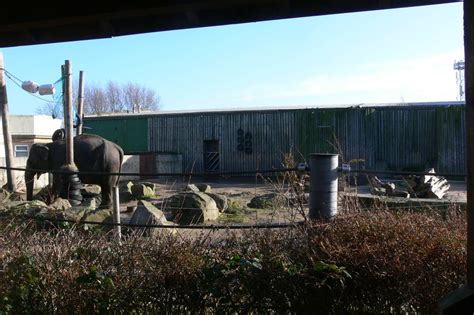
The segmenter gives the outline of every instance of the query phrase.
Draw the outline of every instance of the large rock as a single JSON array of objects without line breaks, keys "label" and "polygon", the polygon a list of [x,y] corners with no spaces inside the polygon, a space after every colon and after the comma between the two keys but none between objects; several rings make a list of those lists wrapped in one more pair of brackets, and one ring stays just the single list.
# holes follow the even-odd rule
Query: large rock
[{"label": "large rock", "polygon": [[83,202],[82,202],[80,207],[91,209],[96,209],[101,203],[101,195],[98,195],[98,196],[90,198],[84,198]]},{"label": "large rock", "polygon": [[250,203],[248,203],[248,207],[253,208],[261,209],[268,208],[275,208],[284,207],[288,206],[288,199],[285,195],[278,193],[270,193],[265,195],[255,196],[255,197],[251,199]]},{"label": "large rock", "polygon": [[121,202],[124,201],[124,202],[128,201],[132,199],[132,193],[131,189],[133,185],[133,182],[129,181],[130,182],[121,182],[119,185],[119,197]]},{"label": "large rock", "polygon": [[[143,200],[138,202],[137,207],[130,221],[130,224],[143,225],[174,225],[174,223],[168,221],[165,216],[164,213],[149,202]],[[152,228],[138,227],[132,229],[144,236],[158,236],[163,232],[172,234],[176,233],[176,229],[170,228]]]},{"label": "large rock", "polygon": [[185,187],[184,191],[189,192],[198,192],[200,191],[198,187],[194,184],[189,184]]},{"label": "large rock", "polygon": [[204,193],[200,192],[184,192],[186,193],[177,194],[170,197],[166,200],[165,205],[166,208],[171,210],[173,221],[182,225],[186,225],[196,223],[200,223],[217,219],[219,215],[219,210],[217,207],[216,203],[211,197]]},{"label": "large rock", "polygon": [[50,202],[53,196],[52,195],[51,188],[50,186],[46,186],[42,188],[32,197],[34,201],[35,200],[40,200],[46,202]]},{"label": "large rock", "polygon": [[228,206],[228,200],[227,196],[207,192],[209,193],[205,193],[209,196],[216,202],[217,208],[218,208],[220,212],[224,212],[227,210]]},{"label": "large rock", "polygon": [[201,183],[197,184],[196,183],[196,187],[200,190],[199,191],[207,193],[210,193],[211,191],[211,186],[207,184]]},{"label": "large rock", "polygon": [[49,205],[49,207],[60,211],[62,210],[66,210],[72,207],[71,206],[70,202],[67,199],[57,198],[53,203]]},{"label": "large rock", "polygon": [[146,199],[151,198],[155,196],[154,188],[153,184],[153,188],[143,183],[138,183],[131,186],[131,193],[134,199]]},{"label": "large rock", "polygon": [[2,203],[2,204],[6,202],[10,201],[10,192],[8,190],[1,188],[0,189],[0,203]]},{"label": "large rock", "polygon": [[101,194],[101,187],[98,185],[85,184],[81,189],[81,195],[85,198],[95,197]]},{"label": "large rock", "polygon": [[48,207],[44,202],[38,200],[34,200],[32,201],[13,201],[8,204],[7,205],[7,211],[14,215],[25,215],[30,216],[39,213],[41,210],[49,208]]},{"label": "large rock", "polygon": [[[87,222],[108,223],[113,223],[113,214],[111,209],[85,209],[85,210],[79,222]],[[87,224],[84,224],[84,229],[100,229],[104,231],[109,231],[114,227],[111,225]]]},{"label": "large rock", "polygon": [[23,197],[20,193],[16,192],[9,192],[8,190],[1,188],[0,189],[0,206],[4,206],[9,203],[13,201],[25,201]]}]

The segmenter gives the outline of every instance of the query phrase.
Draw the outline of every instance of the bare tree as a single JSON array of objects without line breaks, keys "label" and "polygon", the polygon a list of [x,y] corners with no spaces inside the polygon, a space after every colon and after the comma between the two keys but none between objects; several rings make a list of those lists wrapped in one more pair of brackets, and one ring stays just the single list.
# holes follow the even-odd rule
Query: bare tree
[{"label": "bare tree", "polygon": [[92,114],[97,115],[103,113],[109,112],[109,107],[107,103],[107,98],[103,88],[97,86],[85,86],[84,93],[84,112],[88,114]]},{"label": "bare tree", "polygon": [[86,114],[98,114],[116,112],[124,112],[155,111],[159,109],[159,98],[156,91],[141,85],[134,83],[128,83],[121,85],[115,82],[109,81],[104,89],[98,86],[86,90],[84,101]]},{"label": "bare tree", "polygon": [[52,116],[54,118],[61,118],[63,117],[62,112],[62,104],[52,103],[49,102],[44,104],[40,107],[36,108],[35,112],[36,114]]},{"label": "bare tree", "polygon": [[[134,112],[145,111],[154,111],[159,110],[160,100],[155,90],[146,87],[139,84],[133,83],[120,84],[109,80],[103,88],[100,84],[85,85],[84,94],[84,114],[98,115],[106,113]],[[53,103],[46,103],[35,111],[39,114],[46,114],[55,117],[62,117],[62,105],[58,105]],[[77,91],[73,90],[73,98],[77,104]]]},{"label": "bare tree", "polygon": [[124,103],[123,102],[123,91],[119,84],[116,83],[111,81],[108,81],[105,88],[105,93],[107,102],[110,108],[110,112],[123,112],[125,107]]}]

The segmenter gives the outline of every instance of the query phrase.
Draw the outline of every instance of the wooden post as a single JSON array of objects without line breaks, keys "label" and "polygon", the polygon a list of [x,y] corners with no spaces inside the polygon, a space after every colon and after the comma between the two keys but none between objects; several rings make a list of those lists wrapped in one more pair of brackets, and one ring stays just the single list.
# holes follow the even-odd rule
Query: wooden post
[{"label": "wooden post", "polygon": [[9,126],[9,119],[8,100],[7,96],[6,83],[4,73],[4,63],[3,54],[4,53],[0,52],[0,113],[2,116],[3,134],[5,150],[6,167],[7,167],[6,173],[7,175],[7,186],[8,190],[12,191],[16,191],[16,185],[14,179],[14,172],[9,168],[13,167],[13,148]]},{"label": "wooden post", "polygon": [[466,150],[467,172],[467,208],[466,212],[467,218],[467,284],[460,289],[454,291],[443,299],[440,303],[440,314],[472,314],[474,309],[474,142],[474,45],[474,13],[474,0],[464,0],[464,37],[465,59],[465,90],[466,112],[465,116],[466,130]]},{"label": "wooden post", "polygon": [[78,100],[78,109],[77,107],[78,122],[76,128],[76,135],[78,135],[82,134],[83,122],[83,118],[84,98],[84,71],[80,71],[79,87]]},{"label": "wooden post", "polygon": [[119,188],[120,187],[116,186],[113,189],[113,213],[114,223],[119,225],[117,225],[116,226],[116,236],[118,240],[119,243],[121,243],[121,233],[120,218],[120,209],[119,192]]},{"label": "wooden post", "polygon": [[73,136],[73,131],[72,108],[72,69],[70,61],[66,60],[65,62],[63,75],[64,79],[64,117],[66,144],[66,163],[69,165],[74,165]]}]

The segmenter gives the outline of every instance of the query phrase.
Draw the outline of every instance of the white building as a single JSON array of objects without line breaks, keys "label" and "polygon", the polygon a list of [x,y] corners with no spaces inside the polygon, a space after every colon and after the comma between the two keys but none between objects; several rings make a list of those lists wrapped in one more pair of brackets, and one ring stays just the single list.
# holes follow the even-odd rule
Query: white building
[{"label": "white building", "polygon": [[[55,130],[61,128],[62,120],[53,118],[45,115],[9,115],[9,125],[12,138],[13,156],[13,167],[22,168],[26,168],[26,162],[30,148],[33,143],[47,143],[52,141],[51,138]],[[0,119],[0,166],[5,166],[5,151],[3,133],[3,127]],[[18,189],[24,186],[23,172],[19,171],[15,171],[14,176]],[[40,179],[35,181],[35,187],[43,186],[47,180],[47,175],[43,174]],[[6,182],[6,174],[5,170],[0,170],[0,184],[3,186]]]}]

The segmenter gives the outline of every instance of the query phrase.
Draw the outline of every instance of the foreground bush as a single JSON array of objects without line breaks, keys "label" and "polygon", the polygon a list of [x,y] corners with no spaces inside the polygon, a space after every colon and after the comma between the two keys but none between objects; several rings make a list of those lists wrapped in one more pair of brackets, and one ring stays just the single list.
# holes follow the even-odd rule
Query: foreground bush
[{"label": "foreground bush", "polygon": [[263,313],[399,313],[404,312],[435,313],[438,299],[465,283],[466,240],[464,220],[444,220],[432,214],[415,214],[378,211],[371,213],[357,213],[342,215],[332,224],[315,224],[284,230],[256,230],[231,234],[225,231],[190,237],[179,236],[150,239],[130,236],[120,246],[106,237],[72,230],[36,230],[34,223],[16,223],[3,217],[0,227],[0,313],[97,313],[102,312],[125,313],[185,313],[246,313],[250,312]]}]

